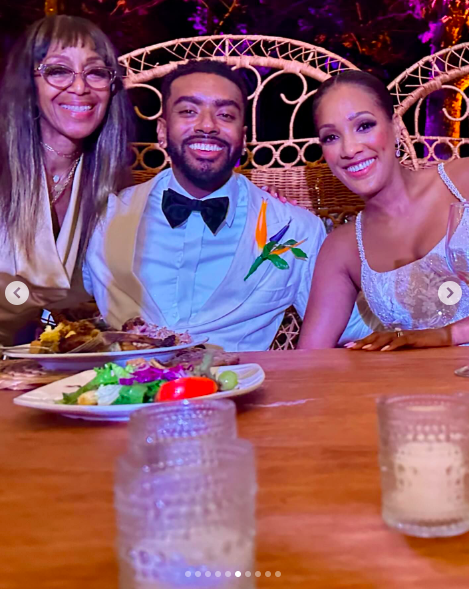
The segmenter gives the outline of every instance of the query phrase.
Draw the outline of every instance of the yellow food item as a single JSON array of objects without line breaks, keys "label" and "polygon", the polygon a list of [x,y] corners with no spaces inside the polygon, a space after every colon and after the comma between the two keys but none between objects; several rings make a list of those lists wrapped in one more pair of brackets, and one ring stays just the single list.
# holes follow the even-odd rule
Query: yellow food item
[{"label": "yellow food item", "polygon": [[58,341],[61,336],[61,332],[64,326],[64,323],[59,323],[54,329],[50,325],[46,326],[44,331],[39,338],[41,342],[51,342]]},{"label": "yellow food item", "polygon": [[30,353],[65,353],[86,342],[92,339],[100,334],[100,330],[95,327],[93,323],[83,320],[72,322],[64,320],[54,328],[50,326],[46,326],[39,339],[30,344]]},{"label": "yellow food item", "polygon": [[36,354],[41,353],[42,345],[40,340],[34,340],[30,345],[30,353],[32,354]]},{"label": "yellow food item", "polygon": [[40,353],[44,352],[45,347],[53,353],[57,353],[60,340],[61,336],[61,332],[63,324],[58,324],[53,330],[50,326],[46,326],[44,332],[40,335],[39,340],[39,348],[37,351]]},{"label": "yellow food item", "polygon": [[84,393],[78,397],[77,404],[80,405],[97,405],[98,403],[98,399],[96,391],[89,391],[85,393]]},{"label": "yellow food item", "polygon": [[129,342],[121,342],[120,341],[119,346],[120,351],[132,351],[137,349],[137,348],[133,343]]}]

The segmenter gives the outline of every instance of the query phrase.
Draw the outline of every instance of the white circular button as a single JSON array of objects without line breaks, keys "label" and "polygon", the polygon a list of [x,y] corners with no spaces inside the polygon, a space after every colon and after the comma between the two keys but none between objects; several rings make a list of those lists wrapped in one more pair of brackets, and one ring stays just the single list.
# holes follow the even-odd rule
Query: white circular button
[{"label": "white circular button", "polygon": [[441,302],[446,305],[450,306],[458,303],[462,296],[462,291],[461,286],[457,283],[453,281],[445,281],[439,288],[438,292],[438,296]]},{"label": "white circular button", "polygon": [[19,281],[13,281],[6,286],[5,292],[5,296],[8,302],[14,305],[22,305],[28,300],[29,296],[29,290],[27,286],[23,283]]}]

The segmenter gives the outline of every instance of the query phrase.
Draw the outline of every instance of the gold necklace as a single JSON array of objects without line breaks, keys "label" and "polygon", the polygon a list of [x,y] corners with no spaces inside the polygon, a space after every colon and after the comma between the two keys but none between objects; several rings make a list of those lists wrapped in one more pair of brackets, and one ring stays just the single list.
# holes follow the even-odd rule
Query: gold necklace
[{"label": "gold necklace", "polygon": [[41,140],[41,144],[44,148],[60,157],[62,157],[68,159],[75,159],[80,156],[80,151],[77,150],[69,154],[66,154],[58,151],[48,144],[42,141]]},{"label": "gold necklace", "polygon": [[62,183],[55,180],[58,175],[54,175],[53,180],[56,184],[51,191],[50,206],[52,207],[59,199],[63,194],[70,183],[72,179],[78,165],[79,159],[78,157],[72,166],[65,179]]}]

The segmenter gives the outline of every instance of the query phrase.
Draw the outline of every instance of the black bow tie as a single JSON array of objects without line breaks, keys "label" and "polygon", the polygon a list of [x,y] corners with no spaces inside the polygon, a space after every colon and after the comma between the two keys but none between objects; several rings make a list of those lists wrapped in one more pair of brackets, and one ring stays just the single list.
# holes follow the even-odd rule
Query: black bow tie
[{"label": "black bow tie", "polygon": [[193,211],[197,211],[201,213],[202,219],[214,235],[225,219],[228,211],[229,203],[228,197],[211,198],[206,200],[190,199],[169,188],[163,192],[162,206],[162,210],[165,216],[172,228],[178,227],[187,220]]}]

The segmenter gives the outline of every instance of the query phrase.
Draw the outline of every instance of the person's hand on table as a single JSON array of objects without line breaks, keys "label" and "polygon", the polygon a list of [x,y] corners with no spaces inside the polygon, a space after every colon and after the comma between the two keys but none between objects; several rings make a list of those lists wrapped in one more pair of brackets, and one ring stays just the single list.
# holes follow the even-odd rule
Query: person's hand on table
[{"label": "person's hand on table", "polygon": [[353,350],[376,351],[393,351],[402,348],[421,348],[444,347],[453,345],[451,330],[450,325],[442,328],[434,329],[415,330],[384,332],[376,332],[356,342],[351,342],[345,345],[346,348]]},{"label": "person's hand on table", "polygon": [[274,198],[278,199],[280,202],[292,204],[294,206],[299,206],[297,200],[295,199],[290,199],[286,197],[282,191],[273,186],[263,186],[262,189]]}]

